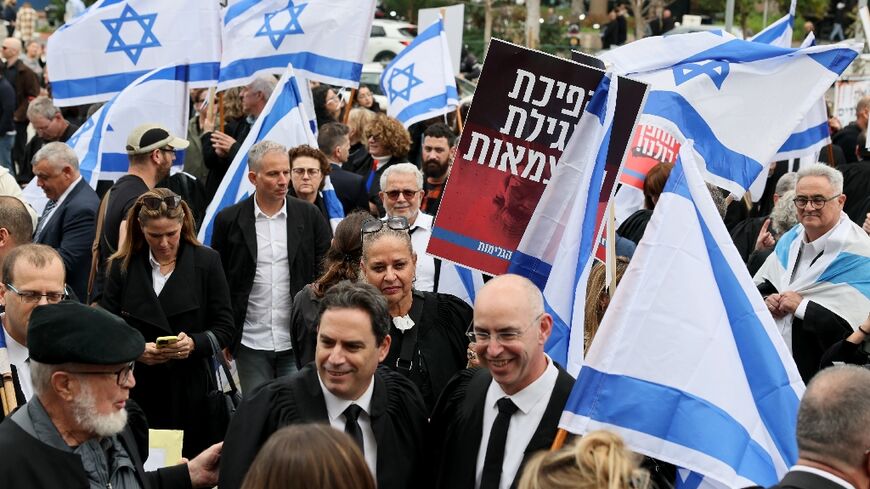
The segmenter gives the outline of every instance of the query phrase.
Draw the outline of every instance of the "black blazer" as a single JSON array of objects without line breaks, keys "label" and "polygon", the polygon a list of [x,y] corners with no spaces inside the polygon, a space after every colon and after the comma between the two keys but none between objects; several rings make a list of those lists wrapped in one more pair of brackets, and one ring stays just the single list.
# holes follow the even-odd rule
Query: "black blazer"
[{"label": "black blazer", "polygon": [[55,210],[51,218],[35,242],[53,247],[58,251],[63,260],[66,271],[66,281],[79,298],[87,298],[87,284],[91,266],[91,247],[95,236],[96,215],[101,201],[93,190],[83,178],[70,192],[64,200]]},{"label": "black blazer", "polygon": [[779,483],[770,489],[845,489],[845,487],[840,485],[835,482],[815,474],[809,472],[799,471],[789,471]]},{"label": "black blazer", "polygon": [[[475,482],[476,464],[483,431],[483,412],[486,394],[493,377],[486,368],[462,370],[454,377],[443,391],[431,416],[427,441],[428,452],[426,459],[431,462],[431,471],[427,480],[428,487],[451,489],[474,488]],[[511,487],[516,487],[524,466],[528,459],[538,451],[549,449],[558,429],[558,424],[575,379],[557,365],[558,377],[541,421],[524,452],[523,460]]]},{"label": "black blazer", "polygon": [[357,174],[343,169],[339,165],[332,163],[331,165],[332,169],[329,175],[337,196],[341,202],[346,216],[356,210],[363,210],[368,211],[368,193],[365,186],[366,182],[363,177]]},{"label": "black blazer", "polygon": [[[257,248],[254,209],[254,195],[221,211],[215,219],[211,246],[219,252],[229,286],[236,333],[232,346],[234,352],[240,342],[250,294],[256,270]],[[287,248],[290,267],[290,298],[294,297],[305,285],[314,281],[320,275],[323,259],[330,245],[330,228],[317,207],[301,200],[288,197],[286,201],[287,223]]]}]

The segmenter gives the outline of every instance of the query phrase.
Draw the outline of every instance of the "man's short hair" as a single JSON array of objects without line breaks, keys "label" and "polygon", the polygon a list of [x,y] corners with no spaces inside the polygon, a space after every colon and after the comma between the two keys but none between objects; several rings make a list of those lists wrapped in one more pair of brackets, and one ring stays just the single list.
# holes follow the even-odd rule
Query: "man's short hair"
[{"label": "man's short hair", "polygon": [[41,244],[26,244],[14,248],[6,257],[3,263],[2,270],[2,277],[4,282],[14,284],[15,279],[14,274],[15,265],[20,262],[25,262],[39,269],[45,269],[52,261],[57,261],[63,265],[62,258],[58,252],[53,248],[49,246]]},{"label": "man's short hair", "polygon": [[382,190],[386,189],[388,180],[391,175],[398,174],[409,174],[414,175],[419,190],[423,190],[423,176],[421,171],[414,165],[410,163],[400,163],[388,167],[381,175],[380,180],[380,185]]},{"label": "man's short hair", "polygon": [[246,88],[250,91],[259,92],[263,94],[265,99],[268,100],[277,85],[277,81],[274,76],[268,75],[264,76],[260,76],[251,81]]},{"label": "man's short hair", "polygon": [[287,149],[283,144],[268,140],[263,140],[253,145],[248,152],[248,166],[250,171],[257,173],[262,169],[262,161],[265,156],[270,153],[277,152],[287,154]]},{"label": "man's short hair", "polygon": [[831,185],[835,194],[841,194],[843,191],[843,184],[844,180],[841,172],[825,164],[812,164],[800,168],[796,173],[796,185],[802,178],[807,177],[816,176],[825,177]]},{"label": "man's short hair", "polygon": [[64,166],[70,166],[74,171],[79,171],[79,162],[76,153],[70,146],[63,142],[56,141],[45,144],[34,156],[31,162],[32,165],[36,165],[39,162],[44,160],[48,161],[49,165],[60,171]]},{"label": "man's short hair", "polygon": [[349,127],[344,124],[335,122],[330,122],[319,127],[317,140],[319,149],[326,155],[331,156],[335,148],[342,143],[343,139],[348,137],[349,133]]},{"label": "man's short hair", "polygon": [[39,96],[30,101],[26,113],[27,120],[32,120],[34,115],[38,115],[46,119],[53,119],[60,111],[53,103],[51,98],[44,96]]},{"label": "man's short hair", "polygon": [[424,137],[443,138],[447,139],[449,147],[454,147],[456,136],[450,128],[445,124],[440,122],[428,126],[424,132]]},{"label": "man's short hair", "polygon": [[377,345],[381,345],[389,332],[391,321],[387,302],[382,293],[377,288],[367,283],[344,280],[329,289],[322,298],[317,320],[318,329],[324,312],[335,309],[358,309],[367,313],[371,321],[372,329]]},{"label": "man's short hair", "polygon": [[794,190],[796,185],[797,179],[797,172],[789,172],[782,175],[777,182],[775,188],[775,194],[782,197],[786,192]]},{"label": "man's short hair", "polygon": [[870,96],[865,96],[860,99],[856,105],[856,113],[861,112],[862,110],[870,108]]},{"label": "man's short hair", "polygon": [[866,456],[865,452],[870,446],[870,409],[867,409],[867,403],[870,398],[870,370],[852,365],[832,367],[822,370],[811,380],[800,403],[796,430],[798,446],[801,458],[812,453],[811,459],[829,463],[840,462],[852,467],[862,467]]},{"label": "man's short hair", "polygon": [[10,196],[0,196],[0,228],[6,228],[16,245],[22,245],[30,242],[33,232],[33,221],[25,205],[20,199]]}]

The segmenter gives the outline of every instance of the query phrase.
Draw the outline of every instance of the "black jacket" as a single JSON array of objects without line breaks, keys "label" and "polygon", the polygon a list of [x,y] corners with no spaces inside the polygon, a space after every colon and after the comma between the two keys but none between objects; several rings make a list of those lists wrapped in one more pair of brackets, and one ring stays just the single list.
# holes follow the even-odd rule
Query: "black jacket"
[{"label": "black jacket", "polygon": [[211,142],[211,132],[203,133],[200,137],[202,151],[203,163],[209,170],[209,174],[205,184],[207,200],[209,201],[214,197],[221,182],[244,140],[250,131],[251,125],[244,116],[242,118],[227,122],[224,129],[226,134],[234,138],[236,141],[232,146],[225,157],[218,156]]},{"label": "black jacket", "polygon": [[365,179],[361,176],[355,173],[345,170],[340,166],[333,163],[331,172],[329,175],[337,196],[341,202],[346,216],[356,210],[363,210],[368,211],[368,194],[365,185]]},{"label": "black jacket", "polygon": [[845,489],[845,487],[838,484],[833,481],[812,473],[801,471],[789,471],[777,485],[771,487],[770,489]]}]

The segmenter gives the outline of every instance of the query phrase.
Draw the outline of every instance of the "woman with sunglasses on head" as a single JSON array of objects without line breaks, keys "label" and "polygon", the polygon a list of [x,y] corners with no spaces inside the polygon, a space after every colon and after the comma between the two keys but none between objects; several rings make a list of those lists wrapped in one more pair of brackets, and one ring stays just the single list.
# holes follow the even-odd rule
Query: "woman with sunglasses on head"
[{"label": "woman with sunglasses on head", "polygon": [[[209,335],[213,335],[221,349],[227,346],[235,335],[228,287],[218,253],[197,241],[190,209],[180,197],[168,189],[156,188],[139,197],[128,213],[126,236],[120,249],[110,257],[105,288],[99,305],[121,317],[145,336],[146,348],[136,365],[136,385],[130,393],[145,412],[150,428],[184,430],[183,457],[191,458],[223,438],[225,427],[211,426],[207,410],[206,396],[215,383],[210,361],[213,351]],[[157,337],[177,337],[158,344]]]},{"label": "woman with sunglasses on head", "polygon": [[417,257],[413,251],[408,223],[404,217],[392,217],[383,221],[372,218],[365,221],[362,227],[362,249],[361,270],[363,279],[378,288],[387,300],[393,320],[390,332],[392,339],[390,350],[383,364],[408,376],[419,388],[430,411],[433,407],[442,389],[454,374],[466,367],[468,341],[465,332],[472,319],[472,310],[469,305],[453,295],[413,290]]},{"label": "woman with sunglasses on head", "polygon": [[331,233],[330,217],[322,191],[325,185],[326,177],[331,172],[331,166],[327,158],[320,150],[307,145],[300,145],[289,150],[289,155],[291,170],[291,188],[287,190],[290,196],[306,201],[318,207]]}]

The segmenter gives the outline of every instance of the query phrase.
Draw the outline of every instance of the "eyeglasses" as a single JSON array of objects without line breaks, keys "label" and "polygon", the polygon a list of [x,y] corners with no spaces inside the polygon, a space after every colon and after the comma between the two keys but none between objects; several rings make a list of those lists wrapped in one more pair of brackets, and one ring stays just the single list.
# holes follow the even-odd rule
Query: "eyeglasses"
[{"label": "eyeglasses", "polygon": [[399,216],[387,218],[386,220],[370,219],[363,222],[362,227],[362,235],[375,233],[381,230],[385,225],[390,229],[399,231],[406,230],[410,228],[408,221],[405,217]]},{"label": "eyeglasses", "polygon": [[321,175],[321,169],[317,168],[292,168],[292,173],[297,176],[301,177],[307,174],[310,177],[315,177]]},{"label": "eyeglasses", "polygon": [[797,197],[793,199],[793,202],[797,208],[802,209],[806,208],[808,204],[812,203],[811,204],[813,209],[818,210],[823,208],[826,203],[837,198],[843,194],[837,194],[829,198],[819,197],[808,198],[806,197]]},{"label": "eyeglasses", "polygon": [[392,190],[384,192],[390,200],[397,200],[401,194],[405,199],[409,201],[415,197],[421,190],[406,190]]},{"label": "eyeglasses", "polygon": [[119,386],[124,386],[130,379],[130,377],[134,370],[135,362],[131,362],[120,369],[116,371],[66,371],[69,373],[83,375],[115,375],[117,384]]},{"label": "eyeglasses", "polygon": [[10,283],[5,283],[5,287],[20,297],[23,302],[28,303],[39,303],[44,296],[47,302],[52,304],[57,303],[69,297],[69,290],[65,284],[63,292],[50,292],[42,293],[34,291],[20,291]]},{"label": "eyeglasses", "polygon": [[182,199],[177,194],[165,197],[142,197],[141,200],[143,206],[150,210],[156,211],[160,209],[161,204],[165,204],[168,209],[174,209],[178,207]]},{"label": "eyeglasses", "polygon": [[481,345],[488,344],[493,336],[498,343],[503,345],[512,343],[520,339],[524,333],[542,317],[544,313],[543,312],[536,316],[529,326],[522,330],[510,330],[500,331],[493,333],[473,330],[473,321],[469,326],[465,334],[471,341]]}]

